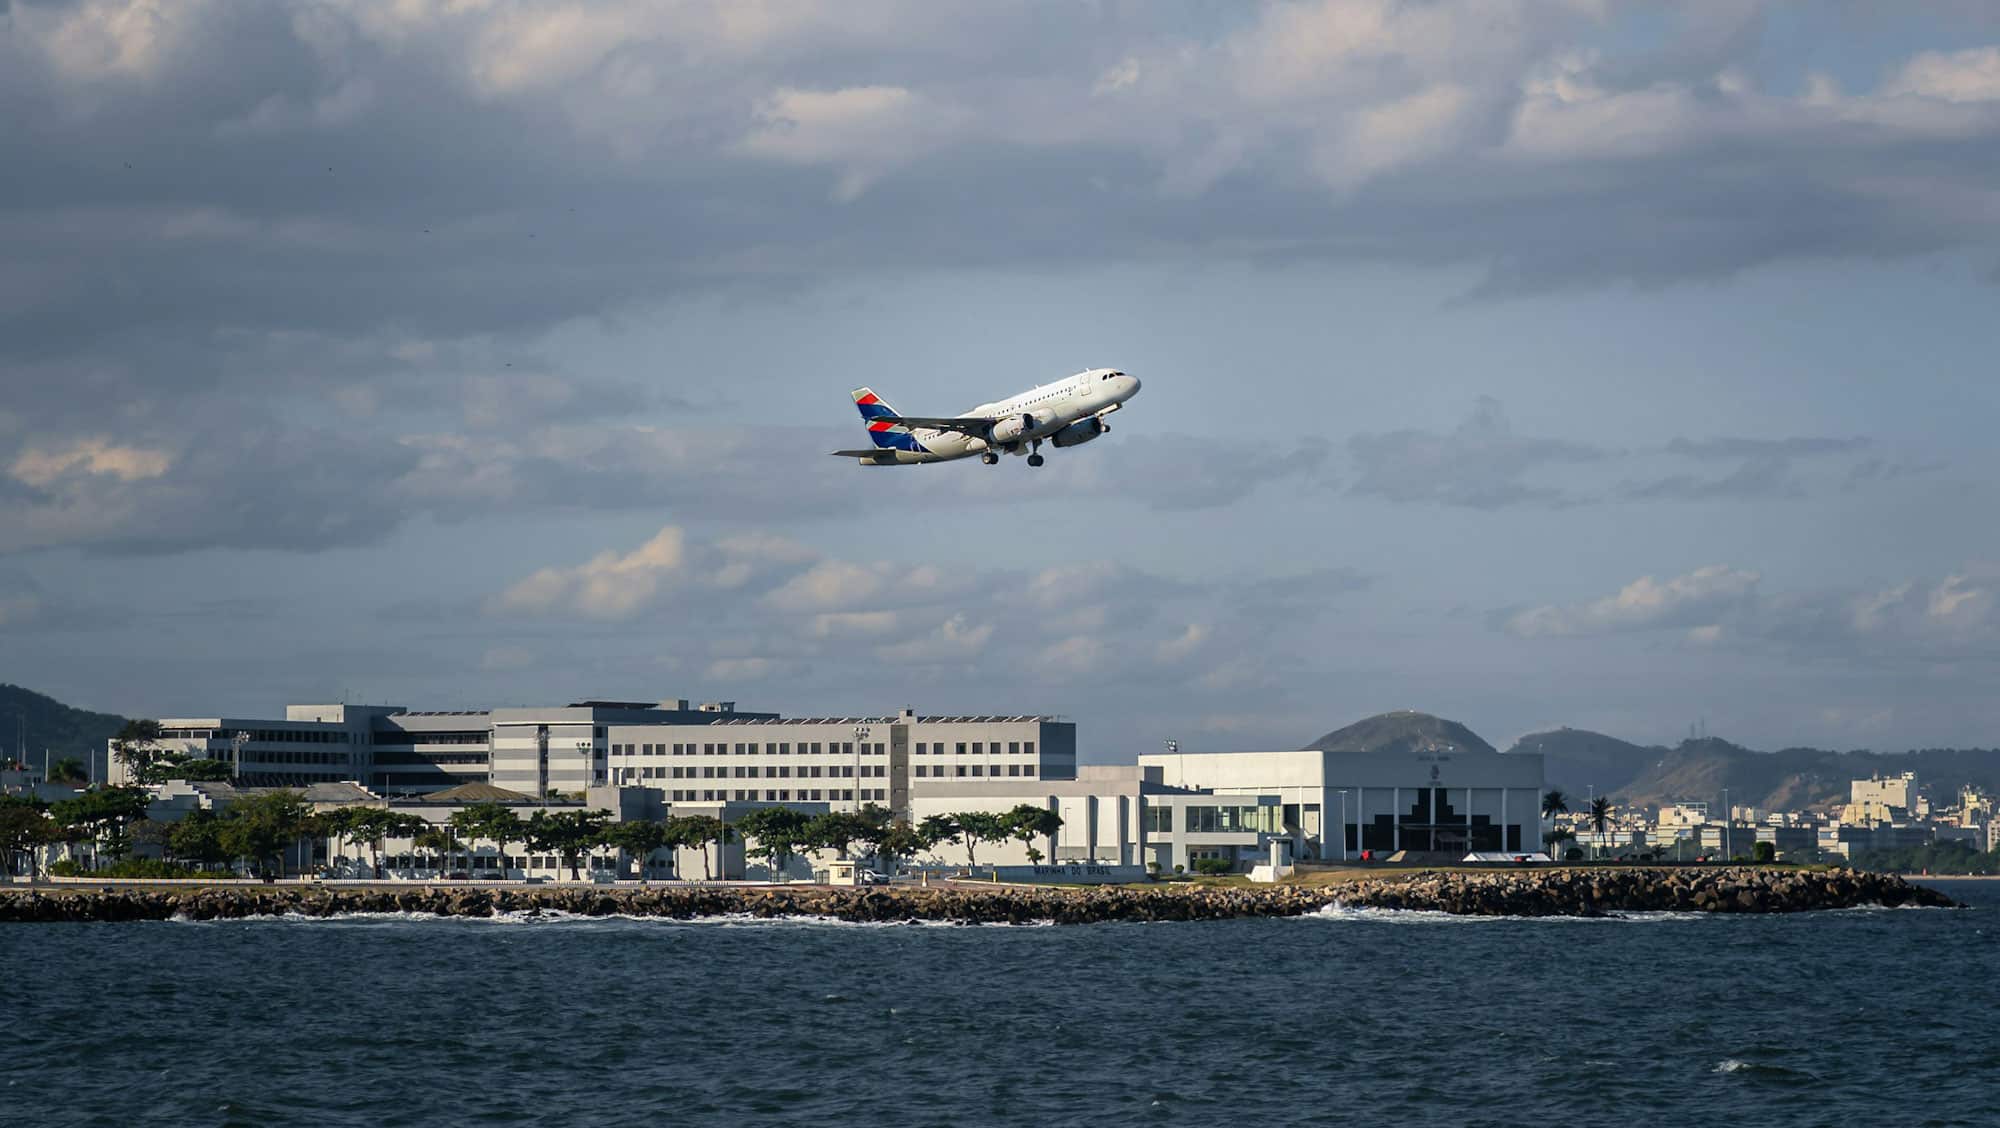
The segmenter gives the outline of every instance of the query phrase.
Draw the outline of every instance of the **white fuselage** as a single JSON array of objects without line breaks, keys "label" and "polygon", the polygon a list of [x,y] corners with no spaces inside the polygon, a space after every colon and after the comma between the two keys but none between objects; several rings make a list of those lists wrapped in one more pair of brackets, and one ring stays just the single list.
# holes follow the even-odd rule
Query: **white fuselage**
[{"label": "white fuselage", "polygon": [[948,429],[916,428],[911,433],[919,450],[896,450],[896,462],[913,463],[948,461],[989,453],[1026,454],[1070,425],[1111,414],[1138,391],[1139,379],[1113,369],[1091,369],[1065,379],[1041,385],[1004,400],[981,405],[963,414],[1003,420],[992,439]]}]

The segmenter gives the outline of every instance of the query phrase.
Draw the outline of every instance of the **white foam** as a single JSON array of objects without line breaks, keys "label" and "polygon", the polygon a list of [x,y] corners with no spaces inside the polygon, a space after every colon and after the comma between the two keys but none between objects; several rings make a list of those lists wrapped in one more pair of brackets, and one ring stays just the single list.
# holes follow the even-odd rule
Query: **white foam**
[{"label": "white foam", "polygon": [[1741,1060],[1730,1058],[1719,1062],[1712,1071],[1716,1073],[1733,1073],[1750,1068],[1750,1064]]}]

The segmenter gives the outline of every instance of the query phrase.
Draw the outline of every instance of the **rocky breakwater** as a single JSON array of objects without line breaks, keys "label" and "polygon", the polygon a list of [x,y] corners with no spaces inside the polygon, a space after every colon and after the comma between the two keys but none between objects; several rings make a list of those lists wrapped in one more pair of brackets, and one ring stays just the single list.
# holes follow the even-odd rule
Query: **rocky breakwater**
[{"label": "rocky breakwater", "polygon": [[780,887],[662,886],[631,888],[422,886],[414,888],[225,886],[159,888],[80,888],[16,891],[0,896],[0,921],[220,920],[280,916],[324,918],[365,912],[485,918],[500,914],[562,914],[591,917],[626,916],[690,919],[731,916],[762,918],[815,917],[870,923],[921,921],[1016,924],[1210,920],[1257,916],[1294,916],[1320,909],[1333,900],[1331,890],[1288,886],[1244,888],[1141,887],[1108,886],[1085,889],[1042,889],[1005,886],[948,885],[924,888],[864,889],[811,886]]},{"label": "rocky breakwater", "polygon": [[1710,868],[1557,869],[1490,872],[1425,872],[1398,883],[1366,881],[1338,891],[1337,902],[1345,907],[1438,911],[1458,915],[1543,917],[1548,916],[1596,916],[1619,912],[1789,913],[1862,907],[1958,907],[1953,899],[1933,889],[1908,883],[1899,877],[1844,869],[1815,871],[1736,867]]},{"label": "rocky breakwater", "polygon": [[1364,877],[1345,884],[1236,887],[1124,886],[1060,889],[965,885],[880,888],[671,886],[603,888],[547,886],[493,887],[336,887],[288,886],[79,887],[0,892],[0,921],[59,921],[208,920],[279,916],[323,918],[361,912],[486,918],[498,914],[652,917],[682,919],[729,916],[764,918],[815,917],[873,923],[928,921],[1001,924],[1191,921],[1303,915],[1333,905],[1491,916],[1586,916],[1625,911],[1777,913],[1883,905],[1953,906],[1949,897],[1894,877],[1843,870],[1818,872],[1741,869],[1574,869],[1396,874]]}]

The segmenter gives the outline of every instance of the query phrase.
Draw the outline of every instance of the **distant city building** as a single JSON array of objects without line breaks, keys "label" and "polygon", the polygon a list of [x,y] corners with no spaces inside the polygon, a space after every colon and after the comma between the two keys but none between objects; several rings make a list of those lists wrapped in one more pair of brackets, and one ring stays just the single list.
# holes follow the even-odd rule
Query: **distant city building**
[{"label": "distant city building", "polygon": [[1892,777],[1874,777],[1864,780],[1852,780],[1850,786],[1850,803],[1841,811],[1840,822],[1867,825],[1881,823],[1896,823],[1926,816],[1929,812],[1921,794],[1916,771],[1907,771]]}]

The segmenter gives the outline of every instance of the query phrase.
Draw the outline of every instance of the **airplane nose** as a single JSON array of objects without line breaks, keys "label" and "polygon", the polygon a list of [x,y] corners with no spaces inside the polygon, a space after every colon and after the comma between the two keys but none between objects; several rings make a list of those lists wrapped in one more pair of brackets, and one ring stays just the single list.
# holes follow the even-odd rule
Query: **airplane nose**
[{"label": "airplane nose", "polygon": [[1135,394],[1141,388],[1141,382],[1139,378],[1128,374],[1126,378],[1129,382],[1128,395]]}]

